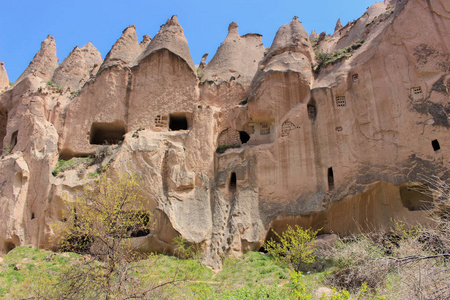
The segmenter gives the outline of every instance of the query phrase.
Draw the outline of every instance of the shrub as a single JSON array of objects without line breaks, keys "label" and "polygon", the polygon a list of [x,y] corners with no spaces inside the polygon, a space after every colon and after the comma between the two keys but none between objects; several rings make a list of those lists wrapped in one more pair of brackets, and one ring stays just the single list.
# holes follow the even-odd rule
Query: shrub
[{"label": "shrub", "polygon": [[276,232],[272,230],[279,241],[276,241],[272,239],[266,242],[264,246],[265,250],[278,260],[284,262],[298,272],[304,264],[310,264],[314,262],[316,258],[316,249],[314,248],[315,238],[319,230],[315,231],[311,229],[304,229],[296,225],[296,229],[294,229],[290,226],[280,235]]}]

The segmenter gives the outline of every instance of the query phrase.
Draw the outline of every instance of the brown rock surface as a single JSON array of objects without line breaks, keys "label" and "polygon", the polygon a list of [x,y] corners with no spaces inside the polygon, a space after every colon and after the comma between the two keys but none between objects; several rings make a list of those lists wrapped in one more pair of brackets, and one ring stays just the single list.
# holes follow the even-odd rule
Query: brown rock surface
[{"label": "brown rock surface", "polygon": [[77,45],[63,61],[55,71],[52,81],[64,88],[68,88],[72,91],[76,91],[80,89],[89,78],[94,68],[102,64],[102,60],[100,52],[90,42],[79,49]]},{"label": "brown rock surface", "polygon": [[238,25],[234,22],[229,25],[227,37],[217,50],[217,52],[204,69],[204,74],[201,78],[202,81],[212,81],[217,82],[235,80],[238,82],[250,83],[257,70],[259,62],[262,60],[265,50],[261,40],[261,36],[256,34],[247,34],[241,37],[238,32]]},{"label": "brown rock surface", "polygon": [[52,79],[53,74],[58,65],[58,59],[56,55],[56,47],[54,39],[52,36],[47,36],[47,38],[41,43],[41,47],[29,65],[16,81],[15,84],[16,85],[24,79],[29,76],[33,76],[38,77],[43,81],[47,81]]},{"label": "brown rock surface", "polygon": [[107,54],[103,63],[101,66],[99,71],[101,71],[112,66],[130,66],[134,65],[136,60],[141,53],[142,49],[137,38],[136,32],[136,28],[133,24],[124,30],[121,37],[115,43],[108,54]]},{"label": "brown rock surface", "polygon": [[[175,16],[168,20],[152,41],[146,38],[139,44],[133,27],[128,27],[113,47],[99,73],[93,59],[88,62],[81,50],[76,48],[54,73],[56,66],[54,43],[49,37],[16,86],[0,91],[0,140],[4,149],[0,162],[0,251],[6,252],[18,245],[28,243],[54,249],[58,238],[49,225],[62,220],[64,194],[75,195],[96,171],[109,164],[108,175],[113,178],[123,171],[142,176],[149,209],[156,212],[156,228],[150,234],[133,239],[133,243],[142,250],[172,253],[174,237],[180,236],[204,248],[204,263],[219,268],[224,254],[237,255],[260,248],[272,229],[282,232],[289,224],[323,229],[321,233],[344,235],[373,228],[388,229],[392,218],[410,223],[426,223],[427,210],[433,209],[433,200],[414,191],[414,186],[422,186],[421,174],[441,176],[445,180],[449,179],[449,96],[450,86],[449,63],[449,11],[444,0],[418,1],[410,0],[375,3],[361,18],[338,29],[332,36],[320,35],[315,51],[332,52],[353,45],[361,39],[366,40],[342,57],[328,63],[319,65],[307,34],[298,19],[280,27],[265,57],[259,35],[239,36],[236,24],[231,23],[228,35],[211,61],[199,68],[198,80],[183,31]],[[81,163],[72,169],[52,175],[58,156],[64,159],[74,158],[82,162],[91,154],[104,161],[91,165]],[[44,85],[51,77],[78,88],[87,76],[91,76],[78,93],[61,92]],[[96,58],[95,50],[85,51]]]},{"label": "brown rock surface", "polygon": [[3,62],[0,62],[0,90],[2,90],[8,87],[9,87],[9,79],[6,71],[5,66]]}]

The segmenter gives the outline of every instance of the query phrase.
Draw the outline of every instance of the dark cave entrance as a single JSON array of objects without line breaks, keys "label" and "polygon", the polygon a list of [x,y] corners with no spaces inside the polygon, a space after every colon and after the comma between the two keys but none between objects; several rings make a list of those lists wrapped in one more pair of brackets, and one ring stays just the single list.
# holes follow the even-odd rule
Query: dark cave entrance
[{"label": "dark cave entrance", "polygon": [[183,130],[187,130],[188,128],[188,123],[187,118],[185,113],[175,113],[168,116],[170,116],[169,119],[170,119],[169,124],[169,129],[173,131]]},{"label": "dark cave entrance", "polygon": [[239,135],[241,143],[243,144],[247,143],[250,139],[250,137],[248,133],[244,131],[239,131]]},{"label": "dark cave entrance", "polygon": [[437,139],[436,139],[432,141],[432,146],[434,151],[436,151],[440,150],[440,145]]},{"label": "dark cave entrance", "polygon": [[237,182],[236,173],[234,172],[232,172],[230,178],[229,187],[229,191],[231,192],[235,192],[237,188]]},{"label": "dark cave entrance", "polygon": [[124,136],[126,132],[124,122],[115,122],[113,123],[93,123],[91,127],[90,134],[90,144],[97,145],[109,145],[118,144],[124,140]]},{"label": "dark cave entrance", "polygon": [[328,168],[328,187],[329,191],[333,191],[334,189],[334,176],[332,167]]},{"label": "dark cave entrance", "polygon": [[11,136],[11,140],[10,144],[11,150],[17,145],[18,139],[18,130],[17,130],[13,132]]}]

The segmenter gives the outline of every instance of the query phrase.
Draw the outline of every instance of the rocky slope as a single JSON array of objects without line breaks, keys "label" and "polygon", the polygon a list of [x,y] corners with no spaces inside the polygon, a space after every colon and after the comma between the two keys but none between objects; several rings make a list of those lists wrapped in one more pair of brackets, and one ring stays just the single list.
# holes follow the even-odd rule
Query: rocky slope
[{"label": "rocky slope", "polygon": [[[280,27],[267,53],[258,34],[239,35],[237,23],[230,24],[226,38],[211,61],[195,67],[182,29],[175,16],[168,20],[153,39],[147,36],[139,44],[134,25],[126,28],[104,60],[92,44],[77,48],[58,66],[54,39],[50,36],[41,44],[41,49],[15,84],[10,88],[4,66],[0,65],[0,141],[3,151],[0,161],[0,251],[6,252],[23,243],[52,249],[58,240],[50,224],[62,221],[63,198],[76,194],[100,165],[87,165],[87,156],[106,157],[102,164],[110,163],[109,173],[112,178],[121,172],[133,172],[143,178],[150,209],[155,211],[157,226],[151,234],[135,238],[134,242],[143,250],[173,252],[172,238],[179,236],[203,247],[205,263],[218,268],[223,254],[236,254],[259,248],[273,229],[280,231],[290,224],[323,228],[323,233],[348,234],[374,226],[386,228],[392,218],[415,222],[426,222],[426,209],[432,208],[432,202],[413,189],[421,183],[421,174],[434,174],[445,179],[449,177],[450,49],[450,7],[445,0],[393,0],[374,4],[358,20],[342,26],[339,20],[333,35],[312,33],[310,38],[297,18]],[[51,174],[59,160],[73,158],[82,163],[70,170]]]}]

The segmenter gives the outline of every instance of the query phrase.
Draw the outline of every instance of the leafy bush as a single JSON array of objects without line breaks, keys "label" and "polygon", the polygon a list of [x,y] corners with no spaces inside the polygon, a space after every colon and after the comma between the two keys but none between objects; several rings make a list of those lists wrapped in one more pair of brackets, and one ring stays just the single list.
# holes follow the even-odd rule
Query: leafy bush
[{"label": "leafy bush", "polygon": [[309,264],[314,262],[316,257],[315,253],[316,249],[314,248],[315,238],[319,230],[315,231],[311,229],[304,229],[296,225],[296,229],[293,229],[290,225],[280,236],[277,232],[273,231],[279,241],[276,241],[272,239],[266,242],[264,246],[265,250],[278,260],[282,261],[293,268],[298,273],[304,264]]},{"label": "leafy bush", "polygon": [[233,144],[229,145],[219,145],[216,150],[216,153],[224,153],[227,149],[232,148],[238,148],[241,146],[238,144]]}]

